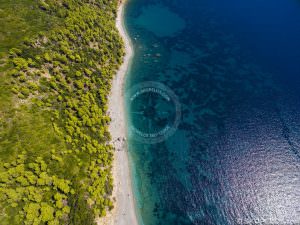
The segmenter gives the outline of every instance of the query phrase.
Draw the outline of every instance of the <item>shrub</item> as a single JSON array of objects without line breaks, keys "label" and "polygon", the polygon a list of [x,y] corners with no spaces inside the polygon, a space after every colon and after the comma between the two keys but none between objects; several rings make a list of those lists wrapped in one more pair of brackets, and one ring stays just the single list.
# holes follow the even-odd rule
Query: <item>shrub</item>
[{"label": "shrub", "polygon": [[17,57],[13,59],[13,64],[15,65],[16,69],[22,70],[26,70],[28,68],[28,64],[26,60],[26,59],[19,57]]}]

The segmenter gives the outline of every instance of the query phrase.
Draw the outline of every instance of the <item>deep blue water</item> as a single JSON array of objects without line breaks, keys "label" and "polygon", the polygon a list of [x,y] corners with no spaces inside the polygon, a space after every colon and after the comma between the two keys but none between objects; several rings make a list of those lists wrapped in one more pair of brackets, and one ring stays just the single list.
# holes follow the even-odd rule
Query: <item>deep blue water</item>
[{"label": "deep blue water", "polygon": [[198,224],[209,225],[300,224],[300,1],[294,0],[155,0],[129,0],[126,7],[125,20],[126,26],[134,46],[135,54],[127,78],[125,98],[127,102],[129,149],[134,184],[136,204],[141,225],[181,225]]}]

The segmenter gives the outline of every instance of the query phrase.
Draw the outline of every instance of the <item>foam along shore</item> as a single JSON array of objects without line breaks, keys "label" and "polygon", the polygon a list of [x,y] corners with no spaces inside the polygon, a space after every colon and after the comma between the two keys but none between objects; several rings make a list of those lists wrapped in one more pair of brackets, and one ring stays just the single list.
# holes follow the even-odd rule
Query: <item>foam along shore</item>
[{"label": "foam along shore", "polygon": [[125,114],[124,99],[123,95],[124,91],[125,78],[133,53],[133,49],[125,28],[123,18],[125,0],[119,6],[116,23],[116,26],[120,33],[124,41],[125,47],[125,55],[124,60],[115,77],[112,82],[112,88],[109,97],[109,107],[108,112],[112,120],[109,128],[112,138],[112,143],[115,147],[116,151],[115,150],[113,169],[114,186],[113,195],[116,201],[115,202],[114,209],[108,213],[106,217],[98,219],[98,225],[138,225],[134,202],[131,181],[126,139],[126,127]]}]

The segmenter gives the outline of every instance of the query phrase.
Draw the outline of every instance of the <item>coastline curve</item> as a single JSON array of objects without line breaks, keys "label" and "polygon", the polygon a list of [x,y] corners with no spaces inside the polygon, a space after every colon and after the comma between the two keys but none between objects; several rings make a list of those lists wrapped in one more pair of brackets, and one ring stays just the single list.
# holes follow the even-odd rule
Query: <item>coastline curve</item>
[{"label": "coastline curve", "polygon": [[124,10],[128,0],[122,0],[119,4],[116,21],[116,27],[124,42],[125,54],[123,62],[112,81],[111,91],[108,100],[108,115],[110,116],[111,120],[109,127],[109,131],[112,139],[111,143],[115,149],[113,167],[112,171],[114,182],[114,187],[112,196],[115,201],[114,209],[103,218],[99,218],[96,222],[100,225],[138,225],[136,210],[134,201],[133,192],[128,153],[127,149],[126,138],[127,135],[124,96],[125,77],[134,54],[132,45],[124,24]]}]

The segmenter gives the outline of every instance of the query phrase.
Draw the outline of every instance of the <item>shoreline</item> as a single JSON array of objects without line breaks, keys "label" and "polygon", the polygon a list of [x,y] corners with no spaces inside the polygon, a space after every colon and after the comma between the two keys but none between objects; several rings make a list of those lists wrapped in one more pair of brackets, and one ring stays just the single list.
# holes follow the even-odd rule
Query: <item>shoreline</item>
[{"label": "shoreline", "polygon": [[109,130],[112,140],[111,144],[115,147],[113,167],[112,171],[114,182],[114,187],[112,197],[114,200],[114,207],[105,217],[97,219],[97,225],[138,225],[136,211],[133,194],[133,190],[127,149],[126,124],[124,94],[125,76],[130,65],[131,60],[133,56],[133,48],[131,42],[124,25],[124,8],[127,0],[120,2],[117,14],[116,22],[116,26],[124,42],[125,51],[125,55],[123,59],[123,62],[112,81],[112,85],[111,92],[108,97],[108,114],[111,118],[111,122],[109,126]]}]

